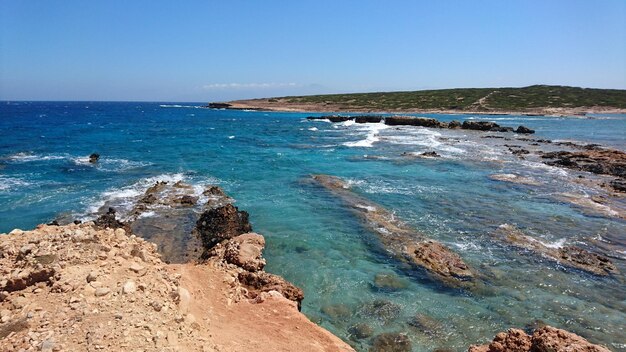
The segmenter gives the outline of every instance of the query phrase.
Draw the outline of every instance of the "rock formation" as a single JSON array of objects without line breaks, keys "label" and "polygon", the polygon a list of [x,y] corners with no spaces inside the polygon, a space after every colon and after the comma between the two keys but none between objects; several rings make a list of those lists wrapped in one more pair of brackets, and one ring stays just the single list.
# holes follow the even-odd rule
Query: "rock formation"
[{"label": "rock formation", "polygon": [[543,256],[557,262],[562,265],[585,271],[597,275],[604,276],[618,273],[617,267],[605,256],[591,252],[576,246],[567,246],[556,248],[547,245],[531,237],[526,235],[512,225],[505,224],[498,227],[494,234],[495,238],[514,246]]},{"label": "rock formation", "polygon": [[89,157],[89,163],[95,163],[99,160],[100,156],[98,153],[92,153]]},{"label": "rock formation", "polygon": [[442,244],[428,238],[398,219],[380,205],[372,202],[354,193],[346,182],[339,178],[326,175],[316,175],[312,177],[320,185],[327,189],[347,203],[351,208],[373,232],[377,234],[382,244],[394,257],[402,262],[426,271],[429,276],[446,285],[453,287],[462,287],[471,288],[476,284],[475,275],[470,267],[463,261],[461,257]]},{"label": "rock formation", "polygon": [[532,336],[519,329],[510,329],[506,332],[498,333],[492,342],[486,345],[474,345],[469,348],[467,352],[571,352],[575,351],[586,352],[611,352],[606,348],[599,345],[592,344],[583,338],[573,333],[569,332],[549,326],[544,326],[534,331]]}]

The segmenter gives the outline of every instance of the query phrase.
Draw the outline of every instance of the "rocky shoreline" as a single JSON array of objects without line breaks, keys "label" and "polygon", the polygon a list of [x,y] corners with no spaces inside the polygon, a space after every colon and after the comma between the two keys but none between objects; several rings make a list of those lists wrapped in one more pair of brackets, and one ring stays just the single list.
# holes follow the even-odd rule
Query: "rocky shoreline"
[{"label": "rocky shoreline", "polygon": [[486,110],[474,109],[465,110],[443,109],[402,109],[386,110],[364,109],[353,107],[347,107],[337,104],[289,103],[276,99],[252,99],[248,100],[241,100],[226,102],[213,102],[206,105],[207,108],[237,110],[265,111],[272,112],[294,112],[327,113],[337,112],[357,114],[360,113],[399,114],[406,113],[435,114],[449,114],[453,115],[457,114],[492,115],[511,115],[534,116],[567,117],[582,118],[589,114],[626,114],[626,109],[602,107],[554,108],[540,108],[521,110],[517,111],[493,109]]},{"label": "rocky shoreline", "polygon": [[[173,183],[157,182],[142,195],[122,222],[114,209],[107,209],[94,222],[42,225],[31,231],[15,230],[0,237],[0,350],[23,351],[66,351],[130,350],[161,351],[353,351],[352,347],[297,312],[305,295],[302,290],[281,277],[264,271],[266,262],[262,255],[266,239],[253,231],[246,212],[237,208],[221,189],[209,185],[203,192],[206,202],[193,222],[194,251],[187,249],[185,254],[172,248],[172,243],[181,243],[171,231],[169,239],[160,228],[162,220],[141,216],[150,210],[167,209],[173,214],[197,204],[200,199],[191,195],[189,186],[181,182]],[[387,229],[378,231],[381,243],[401,261],[427,271],[431,277],[447,286],[469,288],[475,286],[479,276],[457,254],[392,217],[384,208],[353,193],[342,180],[331,176],[317,175],[314,180],[342,199],[372,227]],[[506,351],[515,343],[521,344],[519,351],[570,351],[580,347],[588,351],[607,351],[604,347],[591,344],[576,335],[550,327],[543,327],[530,337],[515,330],[500,334],[490,345],[470,347],[469,351]],[[406,335],[384,333],[371,338],[371,351],[412,351],[411,341]],[[437,329],[426,320],[416,318],[415,327],[422,330]],[[366,331],[355,326],[353,333],[364,338],[370,336]],[[172,264],[163,261],[162,256],[184,261]],[[377,279],[382,286],[393,284],[382,277]],[[143,236],[154,238],[154,243],[137,236],[135,229]],[[373,312],[383,312],[388,308],[373,306]],[[387,232],[403,235],[398,238],[388,237]],[[134,222],[143,220],[153,221],[137,226]],[[166,216],[168,222],[181,218]]]}]

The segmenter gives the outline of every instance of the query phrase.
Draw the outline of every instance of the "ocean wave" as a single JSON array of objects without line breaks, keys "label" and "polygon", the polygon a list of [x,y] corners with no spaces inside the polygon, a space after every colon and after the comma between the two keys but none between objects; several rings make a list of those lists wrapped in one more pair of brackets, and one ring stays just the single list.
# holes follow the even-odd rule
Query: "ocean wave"
[{"label": "ocean wave", "polygon": [[14,191],[16,188],[20,188],[28,186],[33,184],[22,179],[13,177],[8,177],[0,176],[0,192]]},{"label": "ocean wave", "polygon": [[318,131],[318,128],[314,127],[312,127],[307,129],[310,131]]},{"label": "ocean wave", "polygon": [[[379,133],[383,130],[389,128],[389,126],[382,123],[373,123],[369,124],[361,124],[364,126],[357,130],[367,132],[366,138],[362,140],[356,141],[347,142],[343,143],[344,146],[353,147],[372,147],[375,143],[380,141]],[[355,121],[349,120],[349,121],[345,121],[343,126],[352,126],[353,124],[345,125],[350,121]]]},{"label": "ocean wave", "polygon": [[29,152],[20,152],[7,156],[6,160],[23,163],[22,162],[44,161],[53,160],[59,160],[66,159],[67,155],[52,154],[44,155],[40,155]]},{"label": "ocean wave", "polygon": [[162,104],[158,106],[162,108],[202,108],[202,106],[185,105],[173,104]]}]

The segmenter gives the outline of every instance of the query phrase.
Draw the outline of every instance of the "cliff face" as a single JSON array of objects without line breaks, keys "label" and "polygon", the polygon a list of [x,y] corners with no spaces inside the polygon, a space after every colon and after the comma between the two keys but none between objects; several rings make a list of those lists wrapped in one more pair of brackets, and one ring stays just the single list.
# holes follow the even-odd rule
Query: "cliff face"
[{"label": "cliff face", "polygon": [[36,350],[51,351],[110,351],[133,350],[156,351],[265,351],[288,350],[311,351],[348,351],[353,350],[336,337],[311,322],[297,310],[297,303],[283,297],[280,284],[272,289],[255,291],[241,284],[238,278],[242,272],[250,272],[237,265],[243,263],[260,275],[258,262],[262,248],[262,236],[251,234],[224,244],[222,252],[201,264],[164,264],[153,244],[127,233],[124,229],[98,228],[92,222],[78,225],[54,226],[41,225],[33,231],[14,230],[9,235],[0,235],[0,351]]}]

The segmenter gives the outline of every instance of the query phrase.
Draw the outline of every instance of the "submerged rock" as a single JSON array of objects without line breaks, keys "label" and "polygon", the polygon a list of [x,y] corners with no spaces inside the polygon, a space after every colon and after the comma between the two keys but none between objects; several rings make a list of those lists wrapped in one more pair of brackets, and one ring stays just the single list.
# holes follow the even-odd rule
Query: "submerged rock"
[{"label": "submerged rock", "polygon": [[448,286],[471,288],[476,284],[475,275],[459,256],[441,243],[428,239],[425,235],[417,231],[395,217],[393,213],[378,204],[372,202],[352,192],[349,185],[340,178],[326,175],[316,175],[312,178],[321,185],[345,201],[351,208],[378,237],[386,250],[403,263],[425,270],[429,276]]},{"label": "submerged rock", "polygon": [[429,316],[424,314],[418,313],[408,322],[409,326],[413,327],[420,332],[425,334],[429,336],[434,336],[438,335],[443,332],[444,328],[440,322],[433,318]]},{"label": "submerged rock", "polygon": [[374,287],[379,290],[384,291],[395,291],[404,289],[408,287],[407,282],[403,280],[394,274],[376,274],[374,280]]},{"label": "submerged rock", "polygon": [[359,340],[367,338],[373,335],[374,331],[372,327],[366,323],[359,323],[354,325],[353,325],[348,328],[348,332],[350,336],[351,339],[355,340]]},{"label": "submerged rock", "polygon": [[494,234],[496,238],[516,247],[536,253],[557,262],[562,265],[582,270],[596,275],[603,276],[619,273],[618,269],[606,256],[590,252],[582,248],[574,246],[567,246],[558,248],[550,247],[539,241],[522,233],[519,229],[509,224],[505,224],[498,227]]},{"label": "submerged rock", "polygon": [[371,302],[367,303],[361,308],[360,313],[366,317],[376,319],[381,321],[386,324],[397,318],[401,312],[401,306],[393,302],[381,299],[378,299]]},{"label": "submerged rock", "polygon": [[373,341],[372,346],[369,351],[372,352],[408,352],[412,350],[412,345],[407,335],[400,333],[384,333],[375,337]]},{"label": "submerged rock", "polygon": [[590,343],[585,339],[573,333],[560,329],[549,326],[545,326],[538,329],[530,336],[520,329],[510,329],[506,332],[498,333],[492,342],[486,345],[474,345],[469,348],[467,352],[570,352],[576,351],[593,352],[609,352],[609,350],[603,346],[597,345]]}]

